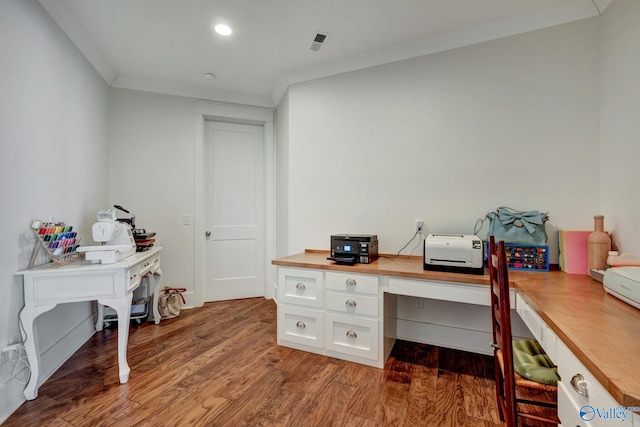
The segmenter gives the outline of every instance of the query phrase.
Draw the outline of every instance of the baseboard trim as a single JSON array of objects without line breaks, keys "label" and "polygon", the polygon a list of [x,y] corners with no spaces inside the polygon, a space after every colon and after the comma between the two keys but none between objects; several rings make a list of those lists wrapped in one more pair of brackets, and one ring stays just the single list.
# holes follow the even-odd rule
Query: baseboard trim
[{"label": "baseboard trim", "polygon": [[4,423],[26,400],[23,392],[25,385],[17,382],[10,378],[4,384],[0,385],[0,424]]},{"label": "baseboard trim", "polygon": [[38,382],[39,387],[50,378],[74,353],[84,345],[95,332],[95,321],[96,323],[95,313],[92,312],[91,315],[86,318],[62,337],[53,345],[41,353],[41,369],[42,375]]},{"label": "baseboard trim", "polygon": [[[82,347],[95,332],[95,312],[90,315],[78,324],[47,349],[42,352],[41,357],[41,377],[38,381],[38,386],[44,384],[76,351]],[[9,377],[6,382],[0,385],[0,424],[7,420],[26,400],[23,391],[27,384],[22,384]]]},{"label": "baseboard trim", "polygon": [[492,332],[478,331],[428,323],[419,322],[397,319],[397,338],[403,340],[433,345],[476,353],[489,355],[493,353],[489,345],[492,340]]}]

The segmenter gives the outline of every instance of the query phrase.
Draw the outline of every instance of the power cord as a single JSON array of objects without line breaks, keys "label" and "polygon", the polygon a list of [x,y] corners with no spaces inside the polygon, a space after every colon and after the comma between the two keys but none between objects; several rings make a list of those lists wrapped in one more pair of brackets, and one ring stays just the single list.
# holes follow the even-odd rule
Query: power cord
[{"label": "power cord", "polygon": [[[486,215],[484,218],[479,218],[476,222],[474,226],[473,234],[477,236],[479,232],[483,227],[484,223],[488,218]],[[478,226],[479,224],[479,228]]]},{"label": "power cord", "polygon": [[[422,228],[418,228],[420,229],[416,229],[416,231],[409,241],[394,255],[386,255],[381,257],[390,258],[394,258],[399,257],[401,252],[407,247],[410,245],[410,244],[416,237],[417,236],[422,233]],[[419,242],[418,245],[412,250],[411,254],[414,252],[417,247],[419,247]]]},{"label": "power cord", "polygon": [[400,250],[396,254],[392,255],[380,255],[381,258],[395,258],[399,257],[402,251],[409,246],[414,239],[420,234],[420,239],[416,246],[412,249],[411,253],[406,256],[411,256],[415,251],[417,249],[421,246],[421,244],[425,238],[423,235],[424,228],[423,225],[418,225],[414,234]]},{"label": "power cord", "polygon": [[[26,350],[23,344],[20,344],[18,348],[15,351],[16,356],[9,360],[17,362],[13,367],[12,378],[17,382],[25,386],[29,381],[31,376],[31,369],[29,364]],[[26,368],[27,372],[26,379],[21,379],[17,376]],[[18,369],[23,365],[25,366],[22,369]]]},{"label": "power cord", "polygon": [[[31,376],[31,368],[28,359],[28,355],[24,343],[27,339],[27,333],[22,322],[21,314],[25,307],[20,310],[18,317],[19,327],[22,340],[18,347],[15,351],[17,356],[9,360],[19,362],[13,367],[12,377],[15,381],[23,385],[28,383]],[[17,377],[19,373],[18,368],[23,364],[27,371],[26,380],[22,380]]]},{"label": "power cord", "polygon": [[[419,234],[421,234],[418,242],[409,255],[413,255],[416,250],[417,249],[423,246],[423,243],[426,237],[421,233]],[[423,230],[418,230],[418,232],[421,232]]]}]

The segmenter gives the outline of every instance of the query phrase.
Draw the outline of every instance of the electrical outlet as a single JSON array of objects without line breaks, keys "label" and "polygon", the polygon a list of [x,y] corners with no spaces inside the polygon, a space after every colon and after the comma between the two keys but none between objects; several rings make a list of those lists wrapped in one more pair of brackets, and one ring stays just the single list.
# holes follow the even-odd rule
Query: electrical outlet
[{"label": "electrical outlet", "polygon": [[12,345],[7,345],[3,347],[0,353],[0,363],[4,363],[8,360],[15,357],[16,356],[15,352],[20,348],[21,344],[10,344]]},{"label": "electrical outlet", "polygon": [[419,297],[415,297],[417,298],[414,298],[415,308],[420,309],[424,309],[424,299]]},{"label": "electrical outlet", "polygon": [[415,228],[416,232],[422,233],[424,224],[424,222],[422,219],[419,219],[415,220]]}]

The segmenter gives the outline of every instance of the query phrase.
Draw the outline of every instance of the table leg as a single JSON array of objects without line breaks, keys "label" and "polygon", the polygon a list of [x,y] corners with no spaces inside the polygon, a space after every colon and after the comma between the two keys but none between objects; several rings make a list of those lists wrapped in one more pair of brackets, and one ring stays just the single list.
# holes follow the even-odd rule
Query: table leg
[{"label": "table leg", "polygon": [[128,340],[131,305],[133,297],[133,293],[130,293],[122,298],[112,299],[101,299],[97,301],[100,303],[111,307],[116,311],[118,320],[118,353],[119,373],[120,383],[124,384],[128,381],[130,369],[128,365],[126,356]]},{"label": "table leg", "polygon": [[161,318],[159,311],[158,304],[160,295],[161,283],[161,279],[162,273],[161,268],[158,268],[152,275],[154,283],[154,287],[153,310],[153,315],[155,324],[160,324]]},{"label": "table leg", "polygon": [[102,331],[104,326],[104,305],[98,302],[97,305],[97,320],[95,326],[96,331]]},{"label": "table leg", "polygon": [[31,373],[29,381],[24,391],[24,394],[27,400],[32,400],[36,398],[38,394],[38,383],[40,371],[40,355],[39,342],[37,330],[34,325],[35,319],[41,314],[54,308],[56,304],[45,305],[33,307],[25,306],[20,315],[21,321],[23,325],[26,335],[24,340],[24,344],[28,359]]}]

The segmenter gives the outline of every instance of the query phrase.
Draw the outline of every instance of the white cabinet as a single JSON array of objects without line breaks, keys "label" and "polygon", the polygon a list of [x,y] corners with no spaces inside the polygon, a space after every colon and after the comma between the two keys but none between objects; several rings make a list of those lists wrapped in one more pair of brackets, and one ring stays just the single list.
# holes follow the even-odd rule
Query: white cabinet
[{"label": "white cabinet", "polygon": [[361,295],[352,293],[340,293],[332,291],[326,291],[326,308],[329,310],[351,315],[378,316],[378,296]]},{"label": "white cabinet", "polygon": [[571,399],[569,392],[565,388],[565,384],[561,382],[558,385],[558,416],[561,421],[563,427],[591,427],[592,424],[582,419],[580,414],[579,405]]},{"label": "white cabinet", "polygon": [[277,292],[278,298],[278,305],[277,338],[278,344],[298,349],[322,354],[324,347],[324,276],[322,271],[318,270],[279,267],[278,272]]},{"label": "white cabinet", "polygon": [[364,358],[374,361],[378,361],[378,319],[327,312],[326,315],[326,348],[331,352],[336,352],[328,354],[338,358],[354,361],[365,364],[372,364],[367,360],[360,360],[349,357]]},{"label": "white cabinet", "polygon": [[633,425],[632,417],[633,413],[620,405],[595,378],[566,346],[563,342],[559,341],[557,346],[558,352],[558,370],[561,380],[559,387],[559,414],[564,426],[584,425],[589,426],[628,426]]},{"label": "white cabinet", "polygon": [[282,346],[282,342],[286,341],[312,347],[319,349],[323,349],[324,325],[323,312],[320,310],[315,310],[293,306],[283,305],[278,307],[278,341]]},{"label": "white cabinet", "polygon": [[325,272],[321,270],[302,268],[278,267],[278,295],[278,344],[294,348],[364,364],[381,367],[384,361],[380,351],[380,333],[382,321],[379,316],[382,304],[379,293],[378,276],[335,272]]},{"label": "white cabinet", "polygon": [[326,335],[326,348],[329,355],[370,365],[376,365],[380,356],[378,351],[379,345],[379,282],[378,276],[374,275],[350,274],[331,272],[326,272],[326,315],[325,319]]},{"label": "white cabinet", "polygon": [[324,302],[324,284],[322,271],[309,269],[279,268],[278,281],[279,302],[289,304],[319,308],[323,308]]},{"label": "white cabinet", "polygon": [[367,275],[332,272],[327,272],[326,277],[327,289],[329,289],[344,292],[351,292],[374,295],[378,295],[379,289],[379,281],[377,275]]},{"label": "white cabinet", "polygon": [[516,298],[516,310],[524,322],[558,368],[561,379],[558,385],[558,414],[563,426],[583,426],[587,427],[610,426],[635,426],[637,416],[623,408],[606,390],[585,367],[569,349],[553,332],[549,327],[525,301],[517,293]]}]

